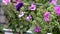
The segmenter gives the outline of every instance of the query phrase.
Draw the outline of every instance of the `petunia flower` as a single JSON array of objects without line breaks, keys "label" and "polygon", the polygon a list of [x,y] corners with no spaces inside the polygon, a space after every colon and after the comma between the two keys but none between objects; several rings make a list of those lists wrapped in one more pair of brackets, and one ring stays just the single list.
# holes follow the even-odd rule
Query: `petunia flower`
[{"label": "petunia flower", "polygon": [[32,16],[30,15],[28,16],[27,16],[26,20],[30,21],[32,18]]},{"label": "petunia flower", "polygon": [[41,30],[42,29],[38,26],[36,26],[34,30],[36,32],[40,32]]},{"label": "petunia flower", "polygon": [[21,12],[18,16],[20,19],[23,15],[24,17],[25,12]]},{"label": "petunia flower", "polygon": [[23,3],[21,2],[16,5],[16,10],[19,11],[20,11],[20,9],[23,5]]},{"label": "petunia flower", "polygon": [[32,4],[29,8],[29,10],[36,10],[36,4],[32,3]]},{"label": "petunia flower", "polygon": [[52,4],[56,5],[57,4],[57,0],[50,0],[50,4]]},{"label": "petunia flower", "polygon": [[6,5],[10,3],[10,0],[3,0],[2,2]]},{"label": "petunia flower", "polygon": [[54,8],[56,12],[57,15],[60,15],[60,6],[55,6]]},{"label": "petunia flower", "polygon": [[44,15],[44,20],[47,22],[51,21],[50,20],[50,12],[45,12]]}]

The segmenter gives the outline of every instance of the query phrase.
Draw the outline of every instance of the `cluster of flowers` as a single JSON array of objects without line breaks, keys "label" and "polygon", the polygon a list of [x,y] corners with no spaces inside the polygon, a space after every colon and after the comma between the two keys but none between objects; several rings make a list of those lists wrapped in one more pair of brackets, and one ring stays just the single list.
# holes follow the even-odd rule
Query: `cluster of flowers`
[{"label": "cluster of flowers", "polygon": [[[23,4],[22,0],[16,0],[17,3],[16,8],[17,11],[20,11],[20,8],[25,5]],[[51,21],[50,20],[50,15],[51,13],[47,11],[47,12],[44,13],[44,20],[47,22]],[[32,11],[36,10],[36,4],[34,3],[33,2],[29,8],[29,10],[33,10]],[[57,15],[60,15],[60,7],[59,6],[55,6],[54,8],[56,12]],[[41,30],[42,29],[38,26],[36,26],[35,31],[36,32],[40,32]],[[56,5],[57,0],[50,0],[50,4],[52,4]],[[10,3],[10,0],[3,0],[3,4],[4,2],[6,6],[8,4]],[[20,19],[23,15],[24,17],[25,12],[21,12],[18,16]],[[32,16],[30,15],[28,16],[27,16],[26,20],[30,21],[32,18]]]},{"label": "cluster of flowers", "polygon": [[55,5],[54,8],[56,12],[57,15],[60,15],[60,6],[56,6],[57,2],[57,0],[50,0],[50,4],[54,4]]}]

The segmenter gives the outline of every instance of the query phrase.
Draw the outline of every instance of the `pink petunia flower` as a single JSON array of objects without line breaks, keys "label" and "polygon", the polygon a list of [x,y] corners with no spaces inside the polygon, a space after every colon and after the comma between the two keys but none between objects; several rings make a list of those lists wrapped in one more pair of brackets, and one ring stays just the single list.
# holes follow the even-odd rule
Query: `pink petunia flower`
[{"label": "pink petunia flower", "polygon": [[52,4],[56,5],[57,4],[57,0],[53,0],[49,3]]},{"label": "pink petunia flower", "polygon": [[36,32],[40,32],[41,30],[42,29],[38,26],[36,26],[34,30]]},{"label": "pink petunia flower", "polygon": [[25,12],[21,12],[18,16],[20,19],[23,15],[24,17]]},{"label": "pink petunia flower", "polygon": [[33,18],[32,17],[30,14],[29,16],[27,16],[26,20],[29,21]]},{"label": "pink petunia flower", "polygon": [[44,20],[47,22],[51,21],[50,20],[50,12],[45,12],[44,16]]},{"label": "pink petunia flower", "polygon": [[29,10],[36,10],[36,6],[33,2],[32,4],[29,8]]},{"label": "pink petunia flower", "polygon": [[60,15],[60,6],[55,6],[54,8],[56,12],[57,15]]},{"label": "pink petunia flower", "polygon": [[6,5],[10,3],[10,0],[3,0],[3,3]]}]

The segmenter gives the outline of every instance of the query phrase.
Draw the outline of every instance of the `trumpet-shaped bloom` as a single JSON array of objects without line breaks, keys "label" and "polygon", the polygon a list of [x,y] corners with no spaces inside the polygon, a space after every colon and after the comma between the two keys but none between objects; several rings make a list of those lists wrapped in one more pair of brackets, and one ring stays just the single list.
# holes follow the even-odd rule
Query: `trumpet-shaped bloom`
[{"label": "trumpet-shaped bloom", "polygon": [[36,31],[34,32],[40,32],[41,30],[42,29],[38,26],[36,26],[34,30]]},{"label": "trumpet-shaped bloom", "polygon": [[51,21],[50,20],[50,12],[45,12],[44,16],[44,20],[47,22]]},{"label": "trumpet-shaped bloom", "polygon": [[9,2],[10,4],[10,0],[3,0],[3,2],[6,6]]},{"label": "trumpet-shaped bloom", "polygon": [[29,8],[29,10],[36,10],[36,6],[33,2],[32,4]]},{"label": "trumpet-shaped bloom", "polygon": [[19,2],[16,6],[16,10],[19,11],[20,11],[20,9],[23,5],[22,1],[20,4]]},{"label": "trumpet-shaped bloom", "polygon": [[54,8],[56,12],[57,15],[60,15],[60,6],[55,6]]}]

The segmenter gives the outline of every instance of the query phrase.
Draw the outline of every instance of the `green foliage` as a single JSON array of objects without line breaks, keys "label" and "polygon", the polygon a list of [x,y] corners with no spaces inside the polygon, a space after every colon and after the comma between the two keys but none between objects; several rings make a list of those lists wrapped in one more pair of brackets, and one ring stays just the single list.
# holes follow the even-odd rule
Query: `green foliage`
[{"label": "green foliage", "polygon": [[[39,33],[37,33],[35,32],[34,29],[36,25],[39,25],[41,28],[41,32],[39,34],[41,33],[42,34],[46,34],[48,32],[54,32],[52,31],[55,26],[57,26],[60,30],[60,26],[59,21],[58,19],[60,19],[60,18],[58,18],[56,18],[60,16],[57,16],[54,9],[54,5],[49,5],[49,0],[23,0],[24,4],[24,5],[20,10],[20,12],[18,12],[16,11],[14,5],[13,7],[12,3],[4,7],[5,14],[7,19],[8,19],[9,23],[9,27],[7,28],[10,28],[14,30],[16,31],[14,32],[18,31],[16,32],[21,32],[21,30],[24,31],[30,30],[33,31],[34,34],[36,33],[37,34]],[[44,13],[47,11],[51,12],[50,19],[51,21],[49,23],[45,21],[44,20]],[[31,2],[35,2],[37,5],[37,7],[35,11],[32,11],[28,10],[28,8],[31,4]],[[29,14],[33,16],[33,19],[31,21],[27,21],[25,20],[28,15]],[[24,16],[22,18],[18,18],[19,13],[23,11],[25,11],[26,12]],[[5,10],[5,8],[6,8],[6,9]]]},{"label": "green foliage", "polygon": [[2,23],[1,25],[0,23],[0,34],[4,34],[3,27]]}]

